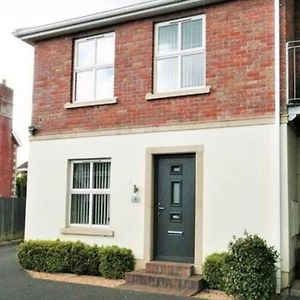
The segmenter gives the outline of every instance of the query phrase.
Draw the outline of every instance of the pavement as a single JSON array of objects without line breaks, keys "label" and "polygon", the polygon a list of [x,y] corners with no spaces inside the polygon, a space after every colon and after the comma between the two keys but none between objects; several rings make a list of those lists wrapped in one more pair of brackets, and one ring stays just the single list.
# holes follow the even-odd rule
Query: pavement
[{"label": "pavement", "polygon": [[75,300],[91,300],[95,299],[100,300],[146,300],[191,300],[191,298],[153,294],[124,290],[113,288],[95,287],[93,286],[58,282],[39,280],[31,278],[18,264],[16,246],[0,247],[0,300],[66,300],[70,299]]}]

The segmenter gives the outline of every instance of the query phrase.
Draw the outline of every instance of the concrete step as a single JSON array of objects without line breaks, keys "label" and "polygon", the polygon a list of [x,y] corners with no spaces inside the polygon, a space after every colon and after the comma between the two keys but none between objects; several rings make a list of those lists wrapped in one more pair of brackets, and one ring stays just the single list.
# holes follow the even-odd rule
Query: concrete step
[{"label": "concrete step", "polygon": [[146,262],[146,272],[149,273],[159,274],[176,275],[181,276],[188,277],[193,275],[193,265],[191,264],[182,263],[168,262],[156,261]]},{"label": "concrete step", "polygon": [[189,290],[199,291],[203,289],[203,279],[202,275],[183,276],[166,274],[149,273],[144,269],[139,270],[131,272],[126,274],[126,284],[138,285],[157,286],[155,287],[171,288]]}]

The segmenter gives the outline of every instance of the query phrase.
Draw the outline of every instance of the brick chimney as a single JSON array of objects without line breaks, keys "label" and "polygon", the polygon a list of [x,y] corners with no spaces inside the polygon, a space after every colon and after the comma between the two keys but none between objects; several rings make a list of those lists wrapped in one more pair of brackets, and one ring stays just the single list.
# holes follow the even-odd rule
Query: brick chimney
[{"label": "brick chimney", "polygon": [[6,82],[4,79],[0,85],[0,197],[11,197],[13,193],[14,183],[14,176],[15,156],[16,146],[13,138],[12,131],[12,122],[13,100],[13,90],[6,86]]}]

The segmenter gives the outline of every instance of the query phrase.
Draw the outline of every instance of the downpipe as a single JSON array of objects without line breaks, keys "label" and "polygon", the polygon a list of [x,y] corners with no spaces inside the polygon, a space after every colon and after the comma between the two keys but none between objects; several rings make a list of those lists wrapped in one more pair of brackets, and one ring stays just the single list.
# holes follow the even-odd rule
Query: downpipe
[{"label": "downpipe", "polygon": [[274,184],[275,192],[275,246],[279,253],[279,256],[277,264],[276,283],[276,293],[280,295],[281,289],[281,230],[282,225],[281,218],[281,149],[280,126],[280,5],[280,0],[274,0],[274,16],[275,50],[275,115],[275,152],[275,186]]}]

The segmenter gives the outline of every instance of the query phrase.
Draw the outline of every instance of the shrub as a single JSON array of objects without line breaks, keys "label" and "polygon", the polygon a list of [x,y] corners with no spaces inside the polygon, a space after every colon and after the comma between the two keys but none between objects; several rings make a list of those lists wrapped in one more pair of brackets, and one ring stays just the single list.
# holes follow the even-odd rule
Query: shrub
[{"label": "shrub", "polygon": [[207,281],[209,288],[214,289],[222,290],[224,289],[225,265],[225,260],[227,255],[226,251],[221,253],[214,253],[208,256],[205,261],[203,268],[203,272],[204,278]]},{"label": "shrub", "polygon": [[249,300],[256,299],[269,299],[275,293],[275,275],[276,269],[275,265],[278,255],[273,247],[268,247],[265,240],[261,239],[256,235],[250,235],[246,232],[243,237],[234,239],[229,245],[229,253],[226,259],[226,269],[227,275],[225,283],[225,291],[236,298]]},{"label": "shrub", "polygon": [[56,241],[29,241],[19,245],[18,250],[18,254],[20,265],[26,269],[38,271],[48,272],[50,273],[63,271],[63,258],[57,250],[58,242]]},{"label": "shrub", "polygon": [[131,250],[123,248],[120,248],[116,246],[112,246],[108,247],[102,248],[100,262],[99,271],[105,278],[118,279],[125,277],[125,273],[133,270],[134,266],[134,257]]},{"label": "shrub", "polygon": [[131,250],[120,248],[116,246],[108,247],[89,246],[81,242],[66,242],[57,240],[55,241],[39,241],[27,241],[19,245],[18,250],[18,256],[20,265],[24,268],[30,270],[52,273],[64,272],[67,273],[72,273],[80,275],[102,275],[100,270],[104,270],[103,276],[110,278],[120,278],[124,277],[125,272],[133,270],[134,260]]}]

